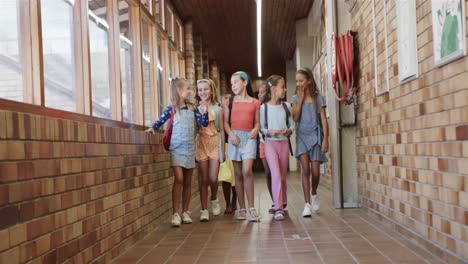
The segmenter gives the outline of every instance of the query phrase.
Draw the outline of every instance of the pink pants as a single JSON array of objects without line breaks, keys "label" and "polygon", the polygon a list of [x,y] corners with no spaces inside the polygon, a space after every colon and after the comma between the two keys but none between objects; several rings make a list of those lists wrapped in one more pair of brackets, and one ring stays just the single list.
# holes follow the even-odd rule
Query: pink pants
[{"label": "pink pants", "polygon": [[266,139],[265,144],[265,154],[271,173],[272,187],[272,191],[274,203],[276,209],[283,209],[283,203],[287,203],[287,187],[286,182],[287,170],[289,159],[289,148],[288,141],[284,140],[279,141],[271,140]]}]

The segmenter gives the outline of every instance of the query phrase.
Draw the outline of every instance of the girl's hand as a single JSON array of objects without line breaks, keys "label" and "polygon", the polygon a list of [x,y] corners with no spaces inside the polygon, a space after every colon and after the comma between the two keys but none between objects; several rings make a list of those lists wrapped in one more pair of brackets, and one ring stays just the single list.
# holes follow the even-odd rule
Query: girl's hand
[{"label": "girl's hand", "polygon": [[200,103],[200,112],[203,116],[208,110],[208,106],[206,102],[202,101]]},{"label": "girl's hand", "polygon": [[249,138],[252,139],[256,139],[258,135],[259,131],[259,129],[255,128],[251,130],[249,134]]},{"label": "girl's hand", "polygon": [[329,145],[328,140],[324,140],[322,143],[322,151],[323,153],[327,153],[329,150]]},{"label": "girl's hand", "polygon": [[288,137],[292,134],[292,130],[290,129],[285,129],[281,131],[284,136]]},{"label": "girl's hand", "polygon": [[155,134],[155,130],[152,128],[150,128],[144,131],[147,133],[150,133],[154,135]]},{"label": "girl's hand", "polygon": [[305,96],[304,88],[297,87],[297,92],[298,100],[301,104],[304,100]]},{"label": "girl's hand", "polygon": [[232,135],[234,136],[230,136],[231,141],[232,145],[236,146],[237,148],[240,144],[240,141],[238,137],[234,134]]},{"label": "girl's hand", "polygon": [[276,130],[269,130],[268,129],[267,134],[272,137],[277,137],[281,132],[282,134],[282,131]]}]

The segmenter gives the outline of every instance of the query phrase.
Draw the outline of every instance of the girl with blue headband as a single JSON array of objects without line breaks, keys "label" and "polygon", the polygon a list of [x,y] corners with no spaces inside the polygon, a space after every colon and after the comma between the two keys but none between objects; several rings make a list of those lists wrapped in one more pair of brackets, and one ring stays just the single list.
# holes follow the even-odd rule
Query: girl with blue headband
[{"label": "girl with blue headband", "polygon": [[[238,71],[232,75],[231,80],[232,91],[236,95],[225,101],[224,111],[225,115],[224,120],[225,124],[224,128],[228,136],[228,149],[227,158],[233,161],[236,186],[236,191],[239,203],[239,209],[236,215],[236,219],[241,220],[256,221],[260,221],[260,216],[254,206],[254,184],[252,168],[256,155],[256,139],[258,135],[260,127],[260,120],[259,113],[260,103],[257,99],[253,98],[253,94],[250,79],[246,73],[242,71]],[[247,195],[249,209],[247,211],[245,202],[244,191]]]}]

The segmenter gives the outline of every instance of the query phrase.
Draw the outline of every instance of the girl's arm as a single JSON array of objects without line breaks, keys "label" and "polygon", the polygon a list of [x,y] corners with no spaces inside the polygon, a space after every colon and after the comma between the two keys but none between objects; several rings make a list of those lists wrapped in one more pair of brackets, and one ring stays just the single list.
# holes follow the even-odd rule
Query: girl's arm
[{"label": "girl's arm", "polygon": [[265,106],[263,103],[260,108],[260,120],[261,130],[260,130],[262,134],[266,136],[268,132],[266,125],[267,120],[265,120]]},{"label": "girl's arm", "polygon": [[292,102],[292,114],[293,120],[295,123],[299,123],[300,119],[301,119],[302,107],[304,99],[304,94],[303,90],[302,93],[299,88],[297,92],[298,93]]},{"label": "girl's arm", "polygon": [[222,157],[220,157],[224,162],[225,160],[225,145],[224,120],[224,113],[223,108],[220,108],[219,118],[220,132],[219,131],[221,138],[221,143],[219,144],[222,144],[221,148],[222,152],[221,153]]},{"label": "girl's arm", "polygon": [[320,113],[323,132],[323,133],[322,152],[326,153],[329,149],[329,129],[327,120],[325,107],[322,107]]},{"label": "girl's arm", "polygon": [[261,109],[257,108],[255,114],[255,122],[253,130],[249,133],[249,138],[252,139],[256,139],[258,135],[258,133],[260,129],[260,116],[259,114],[260,110]]},{"label": "girl's arm", "polygon": [[229,122],[229,109],[227,105],[225,104],[223,105],[224,119],[224,129],[227,135],[231,138],[233,138],[235,136],[232,131]]},{"label": "girl's arm", "polygon": [[164,111],[157,121],[154,122],[147,131],[150,132],[152,131],[148,131],[152,129],[153,131],[159,129],[166,121],[170,119],[172,111],[172,106],[168,106]]}]

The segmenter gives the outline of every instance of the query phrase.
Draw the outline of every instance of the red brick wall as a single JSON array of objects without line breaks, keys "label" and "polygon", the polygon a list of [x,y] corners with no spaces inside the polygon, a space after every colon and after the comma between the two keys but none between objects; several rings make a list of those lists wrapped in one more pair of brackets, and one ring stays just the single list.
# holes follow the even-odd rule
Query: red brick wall
[{"label": "red brick wall", "polygon": [[[7,111],[0,111],[0,263],[24,263],[32,259],[34,263],[81,263],[96,259],[98,263],[107,262],[118,255],[143,236],[159,222],[167,220],[172,213],[171,194],[173,180],[169,165],[169,155],[162,149],[157,161],[153,163],[153,152],[160,136],[150,136],[139,130],[119,128]],[[194,173],[193,193],[196,197],[197,183]]]},{"label": "red brick wall", "polygon": [[[435,253],[449,261],[462,258],[468,260],[468,157],[468,56],[440,68],[434,66],[432,33],[431,0],[417,0],[417,41],[420,78],[402,85],[398,81],[398,63],[395,1],[387,1],[388,39],[388,49],[390,68],[390,92],[381,96],[376,96],[373,86],[374,76],[372,29],[372,1],[358,1],[352,11],[352,30],[358,32],[358,44],[360,48],[360,66],[361,70],[358,121],[357,152],[360,196],[363,203],[371,212],[430,249]],[[383,28],[384,19],[377,19],[377,28]],[[380,57],[384,51],[384,43],[378,43]],[[383,7],[382,0],[375,0],[377,6]]]}]

